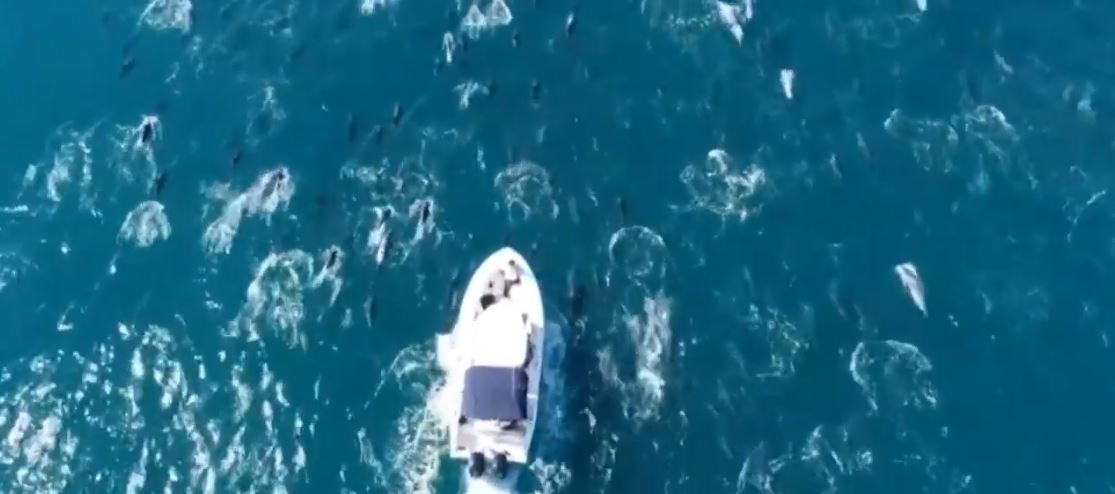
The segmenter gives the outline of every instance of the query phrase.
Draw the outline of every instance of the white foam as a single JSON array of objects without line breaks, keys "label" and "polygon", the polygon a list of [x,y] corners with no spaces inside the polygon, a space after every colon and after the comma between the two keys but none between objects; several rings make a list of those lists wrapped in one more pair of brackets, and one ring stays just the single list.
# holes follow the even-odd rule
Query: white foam
[{"label": "white foam", "polygon": [[755,336],[756,341],[750,345],[765,345],[769,359],[757,374],[761,378],[788,378],[795,375],[796,365],[803,352],[810,347],[811,339],[807,326],[800,324],[796,324],[776,309],[770,308],[762,309],[752,303],[745,318],[747,334]]},{"label": "white foam", "polygon": [[917,271],[916,267],[911,263],[903,263],[896,266],[894,269],[900,280],[902,285],[915,305],[923,314],[927,316],[927,311],[924,292],[924,285]]},{"label": "white foam", "polygon": [[143,248],[151,246],[155,241],[168,239],[171,233],[171,227],[165,213],[164,207],[160,202],[148,200],[141,203],[126,216],[118,235],[119,239],[133,242],[139,247]]},{"label": "white foam", "polygon": [[445,391],[443,380],[434,378],[435,359],[432,349],[424,345],[408,347],[397,355],[391,366],[394,370],[392,374],[401,387],[404,383],[402,375],[411,375],[433,381],[424,385],[420,382],[409,382],[407,388],[420,391],[421,402],[407,407],[395,422],[395,432],[387,443],[386,451],[391,467],[388,472],[398,481],[392,490],[417,494],[432,494],[435,490],[435,482],[446,447],[444,433],[450,421],[454,419],[449,395]]},{"label": "white foam", "polygon": [[35,164],[30,164],[26,169],[22,181],[21,189],[21,193],[31,189],[34,185],[38,172],[39,167]]},{"label": "white foam", "polygon": [[33,437],[29,439],[24,448],[24,455],[28,462],[32,464],[36,464],[43,460],[45,455],[50,453],[55,447],[57,443],[57,436],[61,429],[61,421],[57,416],[51,415],[42,421],[40,426]]},{"label": "white foam", "polygon": [[637,280],[657,280],[663,277],[666,269],[668,253],[663,238],[655,231],[639,224],[622,228],[613,233],[609,240],[608,249],[609,260],[612,266],[616,267],[627,277]]},{"label": "white foam", "polygon": [[[63,187],[75,178],[75,168],[79,168],[81,172],[81,198],[83,206],[87,209],[95,212],[92,206],[92,172],[93,154],[88,142],[95,131],[95,127],[84,132],[68,131],[63,131],[63,142],[52,156],[52,166],[46,177],[46,187],[45,194],[48,199],[56,203],[62,201]],[[28,177],[25,172],[25,184]]]},{"label": "white foam", "polygon": [[794,71],[790,69],[782,69],[780,72],[780,81],[784,96],[788,100],[792,100],[794,96],[793,90],[793,86],[795,75]]},{"label": "white foam", "polygon": [[488,28],[488,20],[478,5],[474,3],[469,8],[461,22],[461,30],[467,35],[473,38],[478,37],[482,32]]},{"label": "white foam", "polygon": [[[74,326],[72,321],[69,319],[70,313],[74,308],[74,305],[70,304],[66,309],[59,317],[59,319],[56,325],[56,329],[60,332],[66,332],[72,330]],[[69,253],[64,250],[63,254]]]},{"label": "white foam", "polygon": [[[433,175],[425,168],[424,159],[407,159],[394,163],[385,160],[378,166],[358,166],[351,164],[342,167],[341,178],[356,180],[368,189],[371,204],[364,210],[358,229],[368,232],[365,252],[379,265],[393,264],[405,262],[413,249],[432,236],[435,243],[441,239],[433,223],[437,208],[434,199],[438,184]],[[400,232],[413,228],[413,234],[408,241]],[[423,208],[428,206],[428,215],[423,214]],[[399,214],[402,210],[409,214]]]},{"label": "white foam", "polygon": [[915,408],[935,408],[937,404],[936,392],[927,376],[932,369],[932,363],[912,344],[894,340],[860,342],[852,353],[849,369],[853,379],[860,387],[872,410],[880,410],[880,404],[888,408],[911,406]]},{"label": "white foam", "polygon": [[636,403],[625,402],[637,423],[643,423],[650,419],[656,418],[664,395],[665,381],[663,374],[671,343],[670,314],[670,300],[661,292],[652,297],[645,297],[641,313],[628,313],[623,317],[630,339],[631,347],[635,349]]},{"label": "white foam", "polygon": [[409,207],[409,218],[415,223],[414,232],[411,239],[411,246],[420,242],[427,236],[435,232],[435,226],[437,210],[436,205],[432,198],[416,199]]},{"label": "white foam", "polygon": [[331,291],[329,306],[333,306],[338,296],[343,285],[343,280],[340,275],[341,270],[344,262],[344,252],[337,246],[333,246],[325,250],[321,257],[322,266],[311,282],[311,286],[315,288],[320,287],[327,283],[329,284]]},{"label": "white foam", "polygon": [[275,331],[291,346],[304,346],[306,342],[304,334],[300,332],[299,325],[306,314],[303,302],[303,291],[310,286],[313,274],[313,258],[301,250],[292,250],[287,252],[269,254],[256,270],[256,274],[246,291],[246,301],[237,317],[231,325],[232,329],[247,336],[249,340],[259,339],[261,327]]},{"label": "white foam", "polygon": [[744,494],[749,491],[748,486],[754,486],[759,492],[770,494],[774,492],[771,488],[771,483],[772,479],[767,470],[765,443],[759,443],[748,455],[744,461],[737,476],[736,489],[736,494]]},{"label": "white foam", "polygon": [[484,95],[488,94],[487,88],[474,81],[469,80],[459,84],[453,89],[458,95],[458,107],[461,109],[466,109],[470,106],[471,98],[478,93]]},{"label": "white foam", "polygon": [[371,15],[380,10],[397,3],[399,0],[360,0],[360,13],[363,15]]},{"label": "white foam", "polygon": [[381,266],[385,259],[390,240],[389,219],[387,218],[395,216],[390,208],[376,208],[377,223],[369,235],[367,245],[368,251],[372,253],[376,264]]},{"label": "white foam", "polygon": [[15,422],[8,432],[5,441],[9,449],[18,449],[22,443],[25,436],[31,425],[31,417],[26,410],[20,410]]},{"label": "white foam", "polygon": [[966,132],[974,134],[980,137],[1000,141],[1014,141],[1018,139],[1017,132],[1003,112],[993,105],[980,105],[963,115],[964,128]]},{"label": "white foam", "polygon": [[893,136],[908,142],[915,159],[919,163],[927,169],[940,169],[946,171],[950,170],[952,166],[952,155],[959,143],[959,136],[954,127],[945,121],[911,118],[899,109],[894,109],[884,122],[884,128]]},{"label": "white foam", "polygon": [[461,31],[470,37],[476,38],[486,31],[510,24],[513,19],[512,12],[504,0],[490,0],[486,9],[482,10],[479,4],[475,3],[470,6],[461,22]]},{"label": "white foam", "polygon": [[454,54],[457,46],[455,38],[451,32],[447,32],[443,34],[442,46],[444,57],[446,64],[451,64],[454,58]]},{"label": "white foam", "polygon": [[158,168],[154,152],[154,144],[162,138],[163,131],[159,118],[155,115],[143,115],[138,123],[134,125],[117,125],[113,134],[110,138],[114,146],[114,152],[111,162],[116,169],[118,178],[125,183],[133,183],[137,182],[149,185],[156,179]]},{"label": "white foam", "polygon": [[19,255],[13,252],[0,252],[0,291],[2,291],[8,286],[19,279],[21,275],[25,272],[35,268],[35,266]]},{"label": "white foam", "polygon": [[690,193],[693,208],[708,211],[724,218],[735,218],[741,221],[746,220],[751,211],[748,207],[751,198],[761,186],[766,183],[766,176],[762,169],[754,164],[743,170],[739,170],[727,152],[721,149],[713,149],[708,152],[703,166],[691,165],[685,168],[679,177]]},{"label": "white foam", "polygon": [[192,4],[189,0],[152,0],[145,8],[139,18],[139,24],[162,30],[179,30],[183,32],[190,31]]},{"label": "white foam", "polygon": [[146,464],[148,460],[148,448],[146,443],[144,443],[139,460],[130,475],[125,490],[126,494],[138,494],[144,488],[146,481]]},{"label": "white foam", "polygon": [[916,4],[919,10],[923,12],[927,11],[928,5],[927,0],[916,0]]},{"label": "white foam", "polygon": [[55,160],[51,169],[47,176],[47,197],[54,202],[59,202],[61,198],[60,188],[71,180],[70,170],[71,164],[68,160],[61,160],[56,156]]},{"label": "white foam", "polygon": [[541,485],[541,489],[540,494],[554,494],[565,492],[569,484],[572,480],[572,472],[569,467],[561,463],[551,463],[545,462],[540,459],[536,459],[529,466],[530,470],[539,481]]},{"label": "white foam", "polygon": [[511,23],[513,17],[509,7],[504,0],[491,0],[487,10],[486,15],[489,26],[494,27],[506,26]]},{"label": "white foam", "polygon": [[737,43],[742,44],[742,40],[744,35],[743,29],[740,22],[741,12],[741,6],[718,0],[716,3],[718,16],[720,20],[728,29]]},{"label": "white foam", "polygon": [[226,201],[219,217],[210,224],[204,232],[202,242],[206,251],[211,254],[225,254],[229,253],[243,218],[262,217],[269,225],[272,214],[287,207],[295,192],[295,183],[286,167],[280,167],[262,174],[248,190],[239,194],[231,193],[227,184],[220,184],[211,188],[208,194],[214,198]]},{"label": "white foam", "polygon": [[495,178],[495,186],[502,194],[510,222],[524,221],[534,214],[539,214],[554,219],[559,215],[559,207],[555,201],[548,171],[540,165],[527,161],[521,161],[501,171]]}]

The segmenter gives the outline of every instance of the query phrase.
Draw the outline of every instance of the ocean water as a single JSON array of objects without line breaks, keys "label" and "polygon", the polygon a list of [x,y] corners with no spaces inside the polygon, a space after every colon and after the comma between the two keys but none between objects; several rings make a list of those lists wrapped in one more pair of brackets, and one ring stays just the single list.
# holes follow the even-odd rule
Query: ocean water
[{"label": "ocean water", "polygon": [[[0,10],[0,150],[0,493],[449,493],[487,490],[550,493],[1105,493],[1115,491],[1115,354],[1111,347],[1115,241],[1115,144],[1112,3],[1099,1],[891,0],[614,0],[456,0],[108,0],[100,2],[11,2]],[[533,461],[508,486],[469,485],[446,455],[436,334],[447,331],[471,268],[504,244],[527,256],[545,291],[549,329],[542,424]]]}]

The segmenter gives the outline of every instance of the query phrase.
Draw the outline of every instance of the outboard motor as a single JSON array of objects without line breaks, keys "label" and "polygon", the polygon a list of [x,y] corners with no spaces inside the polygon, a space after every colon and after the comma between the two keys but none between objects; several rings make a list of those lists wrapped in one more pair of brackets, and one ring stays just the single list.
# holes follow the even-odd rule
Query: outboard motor
[{"label": "outboard motor", "polygon": [[478,478],[483,475],[485,468],[485,458],[482,452],[472,452],[469,459],[468,470],[470,477],[474,478]]},{"label": "outboard motor", "polygon": [[494,475],[499,479],[504,479],[508,472],[508,463],[507,456],[502,453],[497,453],[495,456]]}]

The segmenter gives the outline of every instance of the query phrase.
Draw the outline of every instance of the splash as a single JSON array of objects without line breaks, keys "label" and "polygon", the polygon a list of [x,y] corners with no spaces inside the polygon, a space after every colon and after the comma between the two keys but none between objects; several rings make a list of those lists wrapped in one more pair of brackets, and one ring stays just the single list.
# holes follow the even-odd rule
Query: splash
[{"label": "splash", "polygon": [[406,393],[405,397],[410,400],[417,398],[419,402],[408,405],[394,422],[395,428],[394,434],[388,439],[385,449],[388,460],[388,481],[393,491],[420,494],[431,494],[435,492],[435,486],[441,462],[447,450],[445,431],[454,415],[441,370],[437,369],[435,352],[428,344],[407,347],[397,355],[390,367],[392,379]]},{"label": "splash", "polygon": [[895,137],[908,143],[913,154],[915,161],[928,170],[934,169],[949,171],[952,167],[952,156],[958,147],[959,136],[954,127],[943,121],[913,118],[898,109],[894,109],[883,124],[888,133]]},{"label": "splash", "polygon": [[902,285],[917,308],[921,311],[923,315],[927,316],[927,311],[924,292],[924,285],[915,266],[911,263],[902,263],[894,267],[895,272],[898,276]]},{"label": "splash", "polygon": [[534,214],[539,214],[552,219],[557,217],[559,213],[559,207],[555,201],[549,173],[543,166],[527,161],[521,161],[501,171],[495,178],[495,186],[503,194],[505,207],[511,222],[525,221]]},{"label": "splash", "polygon": [[796,374],[796,366],[803,353],[810,348],[812,337],[805,324],[796,324],[776,309],[763,309],[753,304],[749,308],[745,320],[747,333],[756,340],[748,345],[764,351],[758,352],[767,359],[758,376],[764,378],[789,378]]},{"label": "splash", "polygon": [[361,14],[368,16],[375,14],[378,11],[398,3],[398,0],[360,0],[360,4],[359,9]]},{"label": "splash", "polygon": [[329,308],[334,305],[343,285],[343,280],[340,275],[344,262],[344,252],[337,246],[332,246],[320,255],[322,266],[309,285],[313,288],[320,287],[327,284],[330,288]]},{"label": "splash", "polygon": [[608,246],[609,262],[629,279],[644,281],[649,280],[660,280],[665,274],[668,254],[663,238],[652,229],[642,226],[636,225],[618,229],[610,238]]},{"label": "splash", "polygon": [[[441,232],[437,227],[437,205],[434,197],[439,185],[432,173],[427,171],[422,160],[408,159],[395,163],[385,160],[378,166],[358,166],[350,163],[341,169],[341,179],[356,181],[366,189],[370,197],[370,205],[364,208],[357,229],[367,231],[365,254],[371,256],[377,265],[401,263],[408,259],[412,250],[431,237],[435,245],[441,240]],[[409,240],[400,241],[404,234],[399,233],[410,229]]]},{"label": "splash", "polygon": [[510,24],[513,19],[512,13],[504,0],[491,0],[486,9],[482,10],[477,2],[471,5],[461,22],[461,31],[471,38],[477,38],[484,32]]},{"label": "splash", "polygon": [[191,26],[192,10],[193,6],[190,0],[152,0],[145,8],[139,18],[139,24],[160,30],[179,30],[183,32],[188,32]]},{"label": "splash", "polygon": [[[154,147],[156,142],[162,139],[163,133],[162,126],[159,119],[156,115],[144,115],[138,124],[132,125],[117,125],[111,137],[114,150],[112,160],[118,176],[125,183],[133,183],[138,181],[148,185],[156,178],[158,168],[154,153]],[[136,169],[137,163],[140,168]]]},{"label": "splash", "polygon": [[151,246],[155,241],[168,239],[171,233],[171,228],[162,204],[156,201],[144,201],[127,214],[117,238],[124,241],[134,242],[138,247],[145,248]]},{"label": "splash", "polygon": [[738,44],[742,44],[744,33],[741,21],[746,22],[741,13],[741,6],[720,1],[717,1],[716,4],[718,18],[728,29],[731,34]]},{"label": "splash", "polygon": [[472,97],[477,94],[487,95],[488,91],[487,87],[483,86],[476,82],[469,80],[457,85],[454,90],[458,95],[458,108],[463,110],[469,108]]},{"label": "splash", "polygon": [[0,294],[7,287],[18,281],[25,273],[35,269],[37,267],[26,259],[15,252],[0,252]]},{"label": "splash", "polygon": [[262,328],[271,328],[291,347],[306,347],[306,335],[299,330],[299,326],[305,316],[305,307],[303,303],[303,291],[310,286],[313,278],[313,258],[302,250],[292,250],[286,252],[270,254],[258,267],[254,278],[249,285],[246,292],[246,301],[238,316],[229,327],[233,332],[246,335],[250,341],[259,339]]},{"label": "splash", "polygon": [[657,416],[663,397],[666,380],[663,376],[671,342],[670,315],[671,311],[670,300],[660,292],[653,297],[648,297],[644,301],[641,313],[626,314],[623,318],[632,346],[636,350],[635,361],[635,394],[636,402],[631,404],[631,412],[637,422],[642,423]]},{"label": "splash", "polygon": [[1011,150],[1017,143],[1019,139],[1018,132],[1003,113],[997,107],[989,105],[980,105],[969,111],[953,117],[954,126],[964,129],[965,139],[973,142],[983,149],[999,166],[1005,166],[1011,162]]},{"label": "splash", "polygon": [[295,192],[295,185],[288,170],[283,166],[261,175],[247,191],[237,194],[231,191],[227,184],[219,184],[211,188],[208,193],[211,198],[226,201],[219,217],[206,228],[202,240],[203,248],[210,254],[228,254],[243,219],[253,217],[263,217],[269,225],[272,213],[287,207]]},{"label": "splash", "polygon": [[450,32],[446,32],[443,34],[442,45],[444,60],[446,64],[452,64],[457,47],[457,43],[454,35]]},{"label": "splash", "polygon": [[893,340],[860,342],[854,350],[850,360],[849,369],[853,379],[860,387],[872,410],[880,411],[880,404],[888,409],[910,406],[916,408],[935,408],[937,404],[936,392],[928,378],[933,365],[915,346],[908,343]]},{"label": "splash", "polygon": [[286,114],[276,94],[276,87],[272,84],[268,83],[263,85],[261,90],[250,98],[248,116],[249,122],[246,132],[246,139],[249,144],[258,145],[261,139],[272,134],[277,126],[286,119]]},{"label": "splash", "polygon": [[[95,196],[92,189],[94,159],[91,142],[96,130],[96,126],[83,132],[68,130],[60,131],[62,142],[51,158],[50,168],[45,177],[44,196],[55,204],[63,202],[69,182],[80,178],[79,200],[83,209],[95,215],[99,215],[94,206]],[[35,180],[35,173],[29,169],[24,177],[24,187]]]},{"label": "splash", "polygon": [[708,152],[706,160],[702,166],[694,165],[687,166],[679,177],[688,190],[691,197],[691,206],[695,209],[709,211],[723,218],[734,218],[740,221],[745,221],[752,212],[748,207],[751,198],[766,181],[765,172],[755,164],[743,170],[738,170],[730,156],[723,149],[714,149]]},{"label": "splash", "polygon": [[792,100],[794,96],[793,84],[795,79],[795,74],[793,70],[789,69],[782,69],[780,72],[780,81],[783,93],[787,100]]}]

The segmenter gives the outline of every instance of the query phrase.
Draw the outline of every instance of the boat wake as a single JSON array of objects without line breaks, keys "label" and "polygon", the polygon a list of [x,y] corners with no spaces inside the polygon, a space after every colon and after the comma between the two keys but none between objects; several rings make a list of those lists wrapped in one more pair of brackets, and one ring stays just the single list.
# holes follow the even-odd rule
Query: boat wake
[{"label": "boat wake", "polygon": [[468,475],[467,467],[462,466],[460,476],[462,480],[459,492],[462,494],[501,494],[516,493],[516,486],[521,472],[521,468],[517,467],[510,468],[506,476],[502,479],[496,479],[489,476],[485,476],[477,478],[473,478]]}]

